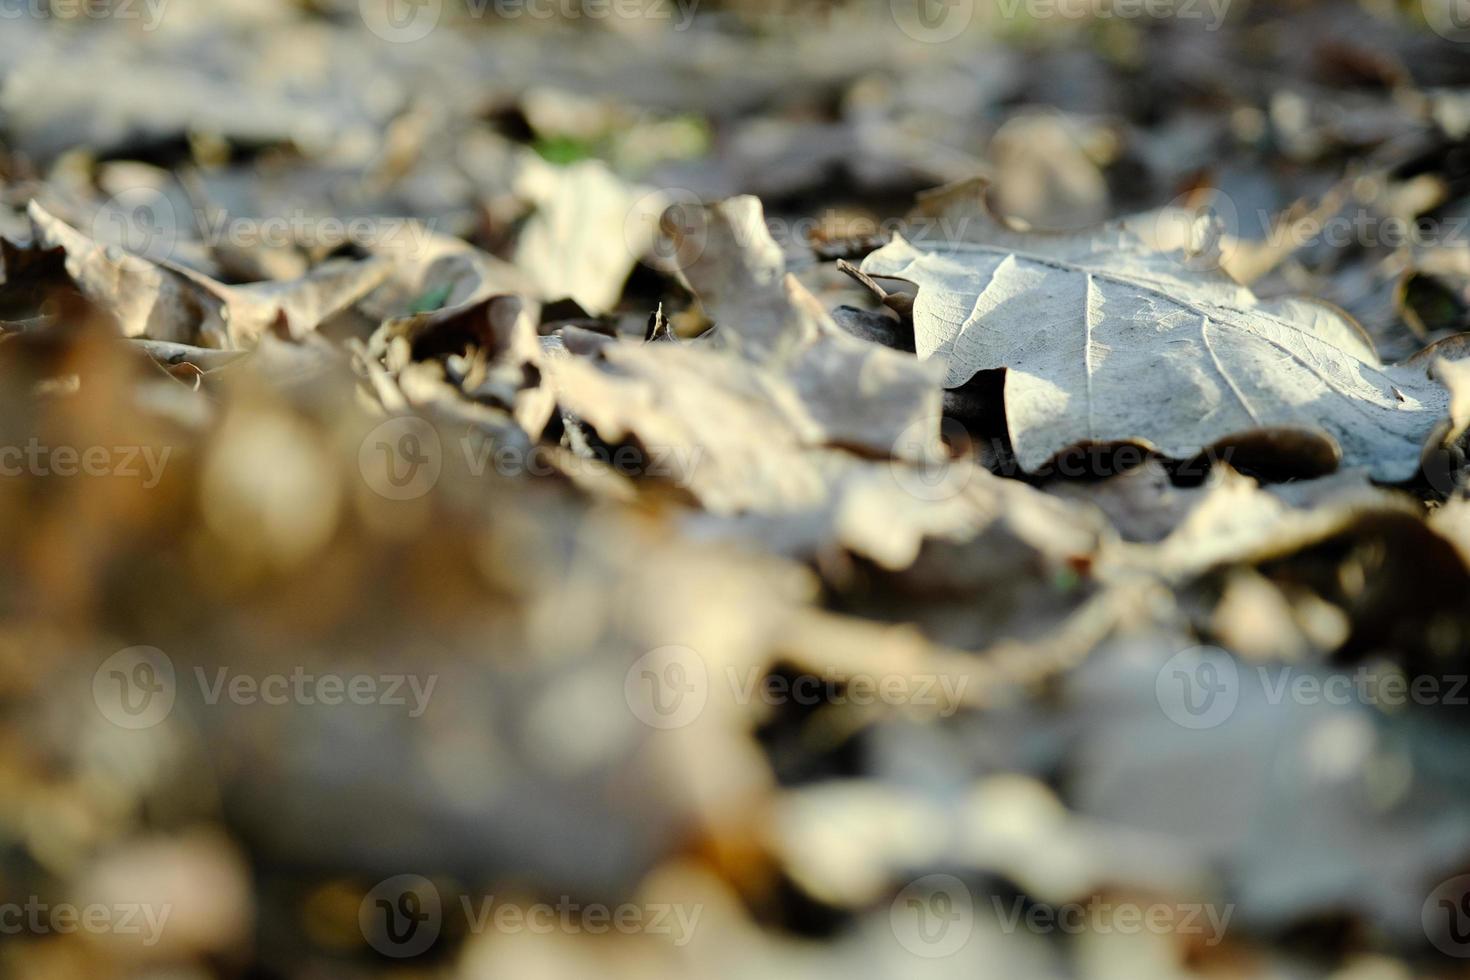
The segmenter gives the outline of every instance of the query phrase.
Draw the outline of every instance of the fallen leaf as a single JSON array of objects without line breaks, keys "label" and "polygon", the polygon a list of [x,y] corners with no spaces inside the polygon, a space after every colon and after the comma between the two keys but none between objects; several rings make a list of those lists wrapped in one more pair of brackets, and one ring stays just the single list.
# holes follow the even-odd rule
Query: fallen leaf
[{"label": "fallen leaf", "polygon": [[1324,434],[1338,445],[1344,465],[1369,467],[1375,478],[1398,482],[1414,476],[1422,445],[1447,410],[1448,394],[1427,376],[1420,360],[1384,367],[1359,327],[1338,311],[1302,300],[1261,300],[1220,273],[1190,270],[1188,255],[1149,250],[1123,223],[1080,234],[1044,235],[1010,229],[985,208],[983,181],[937,191],[925,206],[957,227],[963,213],[965,240],[913,244],[899,236],[863,262],[864,273],[910,280],[920,286],[913,312],[918,353],[947,363],[946,387],[957,387],[981,370],[1006,368],[1005,407],[1012,443],[1022,467],[1031,472],[1073,445],[1139,442],[1170,458],[1187,459],[1219,441],[1265,428],[1296,428]]},{"label": "fallen leaf", "polygon": [[327,262],[296,280],[229,286],[186,267],[145,259],[114,247],[104,247],[48,213],[40,204],[32,202],[29,211],[37,244],[42,249],[60,248],[65,254],[65,269],[85,299],[116,321],[123,336],[228,349],[251,346],[264,332],[280,325],[291,338],[302,337],[330,317],[371,293],[389,274],[386,262],[341,260]]},{"label": "fallen leaf", "polygon": [[587,160],[562,169],[533,160],[524,170],[517,190],[535,203],[535,210],[522,229],[516,245],[515,262],[535,282],[542,300],[551,301],[569,298],[594,315],[608,312],[618,301],[629,273],[654,239],[654,216],[662,206],[662,198],[623,182],[601,161]]},{"label": "fallen leaf", "polygon": [[941,398],[938,365],[926,365],[906,353],[866,341],[840,328],[805,287],[786,271],[783,255],[767,227],[759,200],[746,195],[700,209],[678,206],[684,221],[675,225],[681,271],[720,329],[715,342],[783,376],[795,390],[807,414],[820,426],[828,442],[880,455],[919,459],[936,453]]}]

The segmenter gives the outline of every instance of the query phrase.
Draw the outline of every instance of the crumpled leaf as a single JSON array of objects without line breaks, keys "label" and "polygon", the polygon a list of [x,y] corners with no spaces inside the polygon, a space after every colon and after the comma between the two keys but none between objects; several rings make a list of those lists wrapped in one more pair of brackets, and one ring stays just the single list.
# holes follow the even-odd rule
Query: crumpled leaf
[{"label": "crumpled leaf", "polygon": [[145,259],[113,247],[104,247],[50,214],[34,201],[29,208],[36,244],[43,249],[63,249],[66,271],[86,300],[115,319],[124,336],[221,348],[239,348],[251,345],[266,331],[281,326],[288,335],[299,338],[376,288],[389,274],[386,262],[337,260],[324,263],[297,280],[229,286],[185,267]]},{"label": "crumpled leaf", "polygon": [[[758,200],[746,196],[707,208],[687,209],[678,244],[686,277],[718,324],[711,342],[693,345],[598,342],[594,357],[550,357],[544,367],[561,406],[611,444],[635,438],[658,467],[714,514],[762,513],[771,516],[796,554],[805,554],[837,541],[891,568],[907,567],[928,534],[970,534],[985,522],[975,502],[962,496],[963,485],[922,500],[904,486],[908,463],[941,459],[938,441],[940,398],[937,370],[908,355],[852,337],[837,327],[812,295],[786,271],[783,256],[766,229]],[[844,451],[897,460],[892,468]],[[971,467],[957,479],[989,477]],[[889,520],[872,522],[875,512]]]},{"label": "crumpled leaf", "polygon": [[791,386],[778,377],[724,353],[690,345],[613,343],[604,345],[598,361],[572,356],[548,358],[545,368],[558,402],[614,445],[634,436],[648,452],[676,468],[668,474],[690,491],[706,509],[722,513],[813,505],[825,499],[827,486],[818,458],[806,451],[819,449],[824,441],[819,427],[809,416]]},{"label": "crumpled leaf", "polygon": [[[538,438],[553,412],[552,392],[540,383],[542,352],[529,311],[535,307],[514,296],[493,296],[439,310],[386,320],[370,339],[366,353],[395,381],[409,404],[417,405],[458,401],[462,397],[508,409],[528,436]],[[395,398],[384,407],[397,408]]]},{"label": "crumpled leaf", "polygon": [[[1212,568],[1232,563],[1254,563],[1289,555],[1353,528],[1359,521],[1396,518],[1411,521],[1416,517],[1416,505],[1405,495],[1367,486],[1335,486],[1312,506],[1298,506],[1290,499],[1261,487],[1257,481],[1220,464],[1201,487],[1183,491],[1175,487],[1156,500],[1159,507],[1170,512],[1175,521],[1166,536],[1155,545],[1127,545],[1113,549],[1108,558],[1122,568],[1145,571],[1172,579],[1187,579]],[[1121,516],[1128,512],[1121,501],[1100,502],[1125,533],[1137,529]],[[1143,474],[1118,480],[1117,493],[1142,490]]]},{"label": "crumpled leaf", "polygon": [[282,318],[286,333],[294,339],[301,338],[375,289],[388,276],[388,264],[380,260],[363,261],[336,259],[322,263],[298,279],[284,282],[264,282],[224,287],[210,281],[207,287],[213,291],[223,289],[229,315],[228,336],[231,346],[247,346]]},{"label": "crumpled leaf", "polygon": [[1417,471],[1422,444],[1446,411],[1448,394],[1426,375],[1422,359],[1385,367],[1359,327],[1338,311],[1301,300],[1262,300],[1221,273],[1188,269],[1191,255],[1152,251],[1122,223],[1079,234],[1040,235],[1009,228],[985,208],[983,181],[937,191],[924,205],[964,238],[916,245],[899,236],[863,261],[864,273],[910,280],[919,286],[913,312],[918,353],[947,363],[946,387],[958,387],[979,371],[1006,368],[1005,406],[1012,442],[1022,467],[1035,471],[1061,451],[1080,444],[1137,441],[1171,458],[1189,458],[1223,439],[1267,428],[1297,428],[1323,433],[1338,445],[1344,464],[1368,467],[1377,480],[1404,481]]},{"label": "crumpled leaf", "polygon": [[744,195],[701,209],[680,208],[693,221],[690,228],[676,227],[683,274],[717,325],[717,343],[783,374],[829,442],[883,455],[917,458],[937,452],[937,425],[941,401],[938,365],[926,365],[910,355],[863,340],[839,328],[813,295],[786,271],[782,252],[769,233],[759,199]]},{"label": "crumpled leaf", "polygon": [[[718,324],[712,342],[690,345],[600,341],[586,358],[566,354],[547,358],[543,368],[562,408],[613,445],[634,438],[664,475],[691,493],[705,509],[724,519],[741,514],[740,531],[767,539],[784,553],[806,558],[840,545],[891,570],[909,567],[926,539],[970,540],[1009,513],[1012,537],[1029,524],[1076,526],[1080,552],[1095,547],[1096,530],[1069,509],[1029,488],[1002,481],[967,461],[949,461],[938,445],[940,393],[936,366],[844,333],[785,267],[754,198],[741,198],[689,213],[699,238],[685,237],[678,243],[689,260],[682,271]],[[845,449],[889,460],[885,463],[857,456]]]},{"label": "crumpled leaf", "polygon": [[39,203],[32,202],[29,208],[35,242],[40,248],[64,250],[66,271],[86,299],[116,320],[124,336],[192,344],[201,333],[224,334],[227,330],[222,301],[184,273],[117,249],[103,247],[47,212]]},{"label": "crumpled leaf", "polygon": [[415,225],[403,236],[417,243],[415,247],[405,249],[392,242],[371,248],[370,253],[389,262],[391,273],[387,281],[358,305],[363,313],[378,320],[418,313],[469,307],[496,295],[516,294],[529,302],[535,292],[532,280],[524,271],[457,238],[434,232],[429,228]]},{"label": "crumpled leaf", "polygon": [[[812,417],[799,393],[781,377],[705,345],[603,343],[595,357],[550,356],[541,365],[561,407],[612,445],[635,439],[648,459],[647,475],[662,477],[689,492],[708,513],[689,522],[704,534],[762,541],[773,551],[802,560],[843,548],[894,571],[910,567],[926,541],[970,542],[992,530],[999,539],[1018,545],[1017,555],[1047,554],[1058,563],[1095,552],[1104,528],[1093,515],[1017,482],[1001,479],[968,461],[931,458],[872,460],[832,446],[822,423]],[[987,553],[986,562],[1005,566],[1012,553]]]}]

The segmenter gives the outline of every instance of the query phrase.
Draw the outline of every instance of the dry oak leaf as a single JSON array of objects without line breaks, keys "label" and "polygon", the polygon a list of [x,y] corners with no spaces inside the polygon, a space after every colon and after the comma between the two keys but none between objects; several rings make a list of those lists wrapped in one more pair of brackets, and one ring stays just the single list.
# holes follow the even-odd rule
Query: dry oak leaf
[{"label": "dry oak leaf", "polygon": [[[1140,443],[1167,457],[1183,460],[1237,436],[1289,428],[1332,442],[1343,465],[1367,467],[1375,479],[1398,482],[1415,476],[1423,443],[1447,412],[1449,393],[1427,374],[1434,347],[1399,365],[1383,365],[1361,327],[1340,311],[1303,299],[1262,300],[1211,265],[1208,254],[1154,251],[1123,222],[1084,232],[1052,235],[1019,230],[996,217],[984,203],[985,182],[972,181],[928,194],[920,209],[962,238],[915,245],[899,235],[862,262],[863,273],[911,281],[919,288],[912,308],[917,354],[947,362],[946,388],[961,386],[980,370],[1007,369],[1004,408],[1019,464],[1032,472],[1070,446],[1095,443]],[[1457,336],[1441,343],[1457,349],[1465,340]]]}]

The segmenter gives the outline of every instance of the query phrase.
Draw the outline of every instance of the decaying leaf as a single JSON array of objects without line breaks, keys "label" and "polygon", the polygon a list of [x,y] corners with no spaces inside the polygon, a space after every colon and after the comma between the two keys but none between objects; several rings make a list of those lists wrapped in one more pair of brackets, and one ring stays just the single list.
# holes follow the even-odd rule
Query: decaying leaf
[{"label": "decaying leaf", "polygon": [[1385,367],[1358,326],[1339,312],[1304,300],[1261,300],[1219,273],[1195,271],[1186,255],[1149,250],[1123,223],[1082,234],[1040,235],[1009,228],[985,208],[983,181],[939,191],[925,206],[964,231],[964,239],[914,244],[899,237],[863,261],[865,273],[909,280],[920,286],[913,312],[918,353],[947,364],[946,387],[960,386],[978,371],[1006,368],[1005,407],[1012,442],[1022,467],[1034,471],[1069,446],[1138,441],[1176,460],[1193,457],[1213,443],[1264,428],[1296,428],[1325,434],[1339,446],[1344,465],[1368,467],[1378,480],[1405,481],[1417,471],[1422,444],[1447,410],[1448,395],[1427,373],[1425,359]]},{"label": "decaying leaf", "polygon": [[66,253],[66,270],[86,299],[115,319],[124,336],[192,344],[205,334],[219,339],[228,331],[221,300],[200,287],[187,275],[114,248],[104,248],[48,213],[39,204],[32,203],[29,211],[37,244],[43,248],[60,248]]}]

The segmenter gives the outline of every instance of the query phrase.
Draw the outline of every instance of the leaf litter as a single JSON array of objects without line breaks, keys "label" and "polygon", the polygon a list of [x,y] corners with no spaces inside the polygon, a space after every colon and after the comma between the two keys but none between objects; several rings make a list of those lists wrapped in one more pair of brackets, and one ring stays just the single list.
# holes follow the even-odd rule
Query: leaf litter
[{"label": "leaf litter", "polygon": [[[956,37],[902,4],[697,10],[679,31],[632,21],[489,24],[475,5],[425,5],[441,22],[407,43],[365,4],[219,3],[138,30],[125,19],[14,18],[0,44],[0,530],[9,548],[0,586],[0,909],[38,909],[0,958],[18,975],[599,975],[1109,977],[1440,975],[1470,951],[1459,915],[1470,892],[1470,785],[1464,776],[1470,589],[1465,235],[1465,38],[1439,5],[1232,4],[1209,30],[1189,16],[1049,16],[1029,3],[975,9]],[[66,908],[152,911],[157,930],[64,928]]]}]

